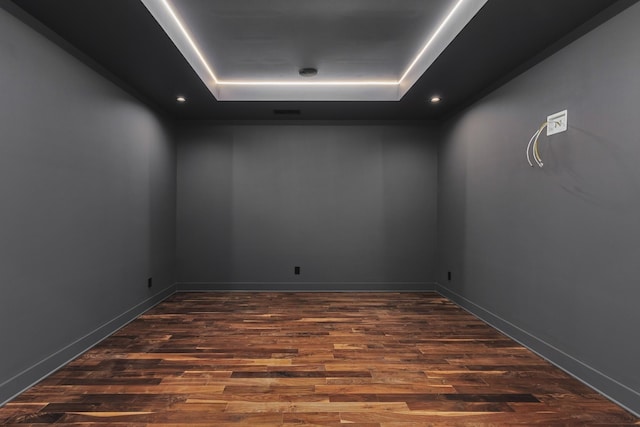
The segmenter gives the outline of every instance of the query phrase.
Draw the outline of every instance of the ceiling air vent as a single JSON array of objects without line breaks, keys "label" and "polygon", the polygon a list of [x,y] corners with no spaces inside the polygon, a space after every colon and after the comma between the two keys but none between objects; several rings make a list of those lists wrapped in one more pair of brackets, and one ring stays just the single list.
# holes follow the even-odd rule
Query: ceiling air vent
[{"label": "ceiling air vent", "polygon": [[299,115],[301,114],[301,110],[299,109],[274,109],[273,111],[275,115]]}]

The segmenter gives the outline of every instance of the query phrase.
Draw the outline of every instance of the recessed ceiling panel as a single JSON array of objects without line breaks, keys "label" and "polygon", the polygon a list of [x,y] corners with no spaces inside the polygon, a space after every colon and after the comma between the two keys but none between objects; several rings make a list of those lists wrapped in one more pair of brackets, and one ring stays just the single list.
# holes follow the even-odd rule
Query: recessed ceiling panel
[{"label": "recessed ceiling panel", "polygon": [[[311,100],[328,101],[399,100],[482,7],[486,0],[361,0],[233,0],[141,0],[145,5],[218,100],[243,101],[292,101]],[[313,77],[301,77],[297,71],[306,67],[316,68],[319,72]]]},{"label": "recessed ceiling panel", "polygon": [[318,77],[327,80],[359,80],[376,76],[376,80],[396,80],[439,21],[452,6],[452,0],[427,1],[421,0],[394,1],[384,0],[325,0],[319,1],[293,0],[236,0],[232,1],[182,0],[173,2],[174,8],[194,35],[221,80],[256,80],[257,76],[269,80],[292,80],[298,77],[297,70],[303,67],[314,67],[320,70]]}]

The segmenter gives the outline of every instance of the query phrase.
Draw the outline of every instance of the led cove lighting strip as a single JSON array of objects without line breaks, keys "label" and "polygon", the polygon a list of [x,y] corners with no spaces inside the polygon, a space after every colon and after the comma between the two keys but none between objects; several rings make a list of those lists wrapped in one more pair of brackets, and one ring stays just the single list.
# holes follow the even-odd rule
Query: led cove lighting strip
[{"label": "led cove lighting strip", "polygon": [[419,61],[440,33],[455,14],[460,7],[466,0],[459,0],[421,50],[406,70],[398,81],[315,81],[311,82],[291,81],[253,81],[231,80],[230,81],[218,80],[215,74],[184,25],[167,0],[160,0],[174,20],[195,53],[213,80],[216,85],[239,86],[399,86],[406,77]]},{"label": "led cove lighting strip", "polygon": [[446,25],[455,14],[458,9],[465,0],[459,0],[458,2],[447,16],[442,22],[435,32],[428,41],[412,62],[399,80],[398,84],[402,82],[408,74],[428,49],[433,42]]},{"label": "led cove lighting strip", "polygon": [[238,86],[242,85],[247,86],[320,86],[369,86],[373,85],[380,86],[395,86],[400,83],[396,81],[319,81],[313,82],[291,81],[240,81],[237,80],[233,81],[217,81],[216,83],[220,85]]},{"label": "led cove lighting strip", "polygon": [[214,81],[214,82],[218,83],[218,79],[207,62],[205,58],[179,18],[170,5],[167,0],[161,0],[162,3],[168,11],[176,23],[187,40],[191,47],[198,57],[203,65]]}]

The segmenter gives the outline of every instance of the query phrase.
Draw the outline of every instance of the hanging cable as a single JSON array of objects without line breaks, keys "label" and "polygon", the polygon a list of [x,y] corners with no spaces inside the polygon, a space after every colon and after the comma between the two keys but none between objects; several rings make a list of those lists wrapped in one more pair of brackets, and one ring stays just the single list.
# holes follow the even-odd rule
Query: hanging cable
[{"label": "hanging cable", "polygon": [[538,143],[538,138],[540,138],[540,135],[544,129],[545,128],[546,128],[549,123],[550,122],[546,122],[540,129],[538,132],[538,135],[536,135],[536,139],[533,143],[533,157],[540,168],[543,164],[542,161],[542,157],[540,157],[540,152],[539,148],[540,146]]},{"label": "hanging cable", "polygon": [[548,126],[548,122],[546,121],[541,124],[541,125],[537,131],[533,134],[527,146],[526,151],[526,155],[528,163],[532,167],[534,166],[531,160],[530,152],[532,153],[534,161],[539,167],[543,167],[542,159],[541,159],[538,148],[538,139],[543,130]]}]

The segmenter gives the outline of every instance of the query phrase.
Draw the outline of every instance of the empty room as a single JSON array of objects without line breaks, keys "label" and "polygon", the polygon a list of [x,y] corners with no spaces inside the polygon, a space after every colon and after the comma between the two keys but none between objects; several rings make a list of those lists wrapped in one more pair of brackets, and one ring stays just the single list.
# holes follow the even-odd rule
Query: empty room
[{"label": "empty room", "polygon": [[640,425],[640,3],[635,0],[0,0],[0,425],[239,426],[349,425],[379,427],[433,425]]}]

